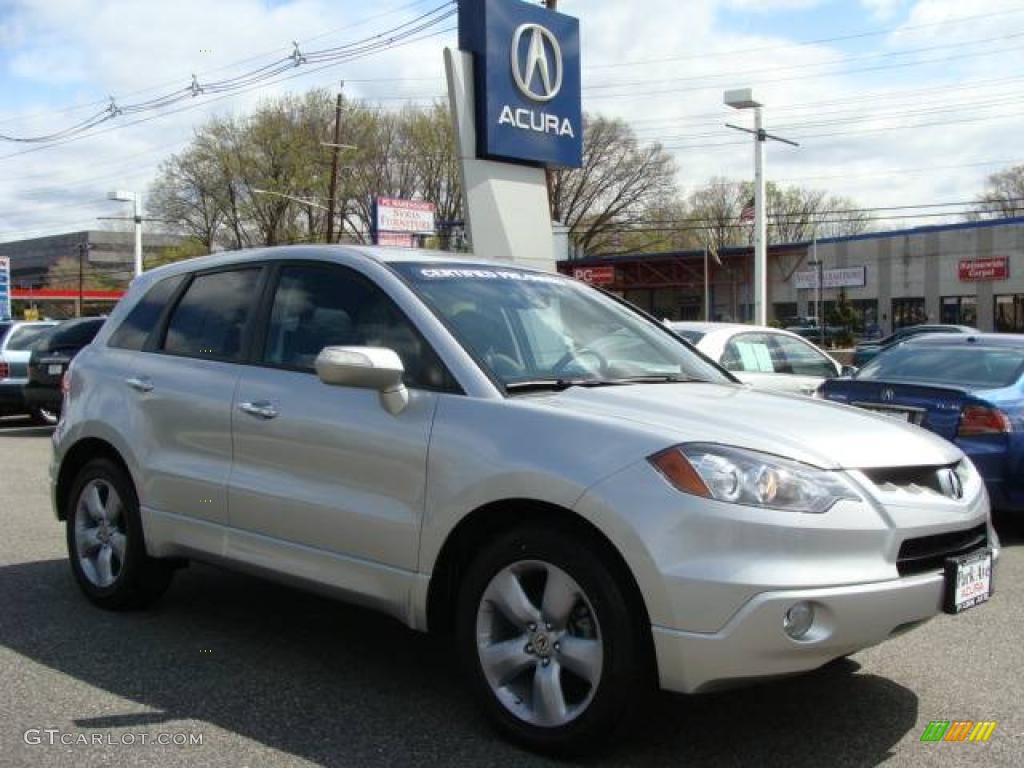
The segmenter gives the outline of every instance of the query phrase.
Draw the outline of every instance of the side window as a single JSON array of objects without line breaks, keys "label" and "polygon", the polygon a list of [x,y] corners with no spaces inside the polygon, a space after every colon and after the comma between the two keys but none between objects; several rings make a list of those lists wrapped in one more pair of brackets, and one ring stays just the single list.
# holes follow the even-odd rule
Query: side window
[{"label": "side window", "polygon": [[831,360],[816,349],[805,342],[782,335],[773,335],[773,339],[777,348],[777,353],[773,356],[776,360],[776,372],[818,377],[831,378],[837,375],[836,369]]},{"label": "side window", "polygon": [[722,366],[728,370],[740,372],[764,372],[769,373],[776,372],[769,340],[765,334],[759,333],[747,333],[734,336],[725,346],[721,360]]},{"label": "side window", "polygon": [[348,269],[327,265],[295,265],[282,267],[275,293],[262,358],[263,362],[270,365],[312,372],[317,355],[325,346],[374,346],[391,348],[401,357],[405,370],[405,384],[410,387],[450,390],[455,386],[440,360],[415,328],[383,291],[366,278]]},{"label": "side window", "polygon": [[243,269],[196,275],[170,317],[163,349],[167,353],[184,356],[236,361],[241,359],[243,334],[256,296],[260,268]]},{"label": "side window", "polygon": [[157,282],[148,291],[109,338],[108,346],[138,351],[142,349],[150,334],[158,322],[164,308],[184,278],[180,275]]}]

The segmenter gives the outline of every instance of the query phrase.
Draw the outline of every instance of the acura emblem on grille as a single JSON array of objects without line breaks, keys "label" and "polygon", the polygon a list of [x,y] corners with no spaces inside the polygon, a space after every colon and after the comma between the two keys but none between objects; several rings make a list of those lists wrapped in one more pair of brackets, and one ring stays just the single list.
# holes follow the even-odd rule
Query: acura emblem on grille
[{"label": "acura emblem on grille", "polygon": [[946,495],[956,500],[961,500],[964,494],[962,482],[958,474],[955,469],[946,469],[940,471],[940,483]]},{"label": "acura emblem on grille", "polygon": [[887,387],[882,389],[881,394],[881,400],[886,402],[890,402],[894,400],[895,396],[895,391],[891,388]]}]

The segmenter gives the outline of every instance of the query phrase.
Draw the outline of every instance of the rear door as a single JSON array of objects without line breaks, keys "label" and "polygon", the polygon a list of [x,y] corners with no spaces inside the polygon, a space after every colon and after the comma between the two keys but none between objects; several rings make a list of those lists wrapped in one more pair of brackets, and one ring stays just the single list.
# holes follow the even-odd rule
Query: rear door
[{"label": "rear door", "polygon": [[165,312],[158,332],[149,339],[122,384],[125,400],[138,414],[134,432],[138,461],[143,470],[140,499],[147,508],[221,524],[227,523],[227,484],[231,463],[231,407],[234,390],[251,337],[253,316],[262,280],[263,267],[244,265],[193,274],[178,290],[178,295]]}]

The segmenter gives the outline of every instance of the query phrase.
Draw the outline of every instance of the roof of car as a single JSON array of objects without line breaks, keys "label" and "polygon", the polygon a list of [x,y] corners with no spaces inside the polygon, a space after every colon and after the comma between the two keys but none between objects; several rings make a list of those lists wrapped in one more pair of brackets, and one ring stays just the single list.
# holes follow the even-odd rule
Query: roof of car
[{"label": "roof of car", "polygon": [[1005,347],[1024,348],[1024,334],[988,333],[969,333],[960,334],[941,333],[937,334],[924,334],[909,339],[901,343],[916,346],[963,346],[972,345],[990,347]]},{"label": "roof of car", "polygon": [[151,274],[161,276],[176,274],[228,265],[276,259],[291,259],[312,258],[328,260],[333,256],[344,254],[360,256],[381,263],[422,262],[439,264],[456,262],[471,265],[531,270],[535,268],[510,262],[491,260],[470,254],[460,254],[422,249],[378,246],[305,244],[264,247],[222,252],[171,263],[143,273],[149,278]]},{"label": "roof of car", "polygon": [[669,321],[669,325],[674,329],[691,330],[706,333],[727,330],[778,330],[773,328],[749,325],[739,323],[700,321]]}]

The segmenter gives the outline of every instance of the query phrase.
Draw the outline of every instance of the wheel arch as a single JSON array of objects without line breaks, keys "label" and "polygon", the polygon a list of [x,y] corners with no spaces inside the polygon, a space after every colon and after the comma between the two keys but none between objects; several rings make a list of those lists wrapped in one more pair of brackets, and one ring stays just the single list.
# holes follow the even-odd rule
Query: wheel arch
[{"label": "wheel arch", "polygon": [[641,620],[645,641],[653,658],[654,651],[649,614],[640,587],[625,558],[615,545],[596,525],[570,509],[548,502],[526,498],[510,498],[485,504],[466,515],[450,532],[440,550],[432,571],[427,592],[427,629],[433,633],[448,633],[452,631],[458,591],[461,580],[474,555],[484,543],[521,525],[540,522],[581,537],[600,550],[615,577],[623,587],[631,608]]},{"label": "wheel arch", "polygon": [[62,521],[66,519],[66,513],[68,497],[75,479],[82,467],[92,460],[98,458],[107,458],[122,467],[128,477],[134,480],[126,461],[114,445],[99,437],[88,437],[80,440],[69,448],[61,461],[58,473],[55,492],[55,501],[57,517]]}]

